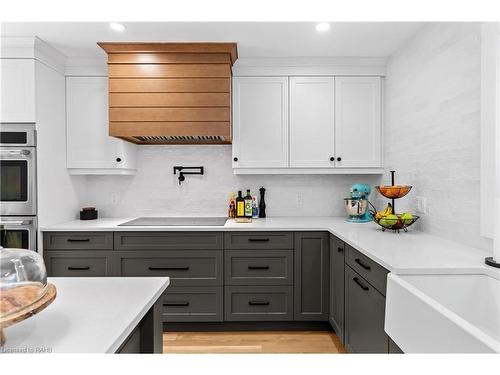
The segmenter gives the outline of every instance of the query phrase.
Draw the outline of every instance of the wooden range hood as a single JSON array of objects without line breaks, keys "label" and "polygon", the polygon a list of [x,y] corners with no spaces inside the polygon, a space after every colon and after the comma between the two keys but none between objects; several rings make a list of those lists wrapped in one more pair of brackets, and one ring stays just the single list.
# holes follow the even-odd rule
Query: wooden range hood
[{"label": "wooden range hood", "polygon": [[103,43],[97,44],[108,53],[109,89],[109,135],[139,144],[231,144],[231,86],[232,66],[237,58],[237,43]]}]

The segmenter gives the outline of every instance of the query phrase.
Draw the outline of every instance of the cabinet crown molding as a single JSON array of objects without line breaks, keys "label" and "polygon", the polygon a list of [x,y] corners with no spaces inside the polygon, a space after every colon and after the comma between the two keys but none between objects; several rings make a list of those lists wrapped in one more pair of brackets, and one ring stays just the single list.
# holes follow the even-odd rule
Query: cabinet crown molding
[{"label": "cabinet crown molding", "polygon": [[35,59],[45,64],[60,73],[64,74],[67,57],[56,49],[45,42],[41,39],[35,36],[1,36],[1,48],[0,50],[2,58],[19,59]]},{"label": "cabinet crown molding", "polygon": [[285,58],[240,58],[233,67],[233,76],[322,76],[327,75],[340,76],[344,75],[369,76],[385,76],[387,60],[385,57],[289,57]]}]

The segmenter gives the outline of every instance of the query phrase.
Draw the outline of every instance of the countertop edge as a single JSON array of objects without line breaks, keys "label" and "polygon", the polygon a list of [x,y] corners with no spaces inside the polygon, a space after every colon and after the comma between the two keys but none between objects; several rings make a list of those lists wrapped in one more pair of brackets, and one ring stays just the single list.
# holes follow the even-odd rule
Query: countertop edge
[{"label": "countertop edge", "polygon": [[113,354],[117,351],[141,321],[149,310],[165,291],[170,284],[170,277],[158,277],[158,279],[167,279],[154,295],[150,301],[146,304],[126,328],[123,332],[111,345],[105,352],[107,355],[108,353]]}]

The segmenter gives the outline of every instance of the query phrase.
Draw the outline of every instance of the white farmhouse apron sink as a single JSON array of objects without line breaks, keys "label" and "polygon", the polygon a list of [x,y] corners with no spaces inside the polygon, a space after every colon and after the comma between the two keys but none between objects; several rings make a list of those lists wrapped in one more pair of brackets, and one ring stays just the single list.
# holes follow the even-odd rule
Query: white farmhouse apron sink
[{"label": "white farmhouse apron sink", "polygon": [[494,276],[479,272],[474,274],[437,274],[397,275],[390,273],[388,277],[386,299],[385,330],[405,353],[500,353],[500,280]]}]

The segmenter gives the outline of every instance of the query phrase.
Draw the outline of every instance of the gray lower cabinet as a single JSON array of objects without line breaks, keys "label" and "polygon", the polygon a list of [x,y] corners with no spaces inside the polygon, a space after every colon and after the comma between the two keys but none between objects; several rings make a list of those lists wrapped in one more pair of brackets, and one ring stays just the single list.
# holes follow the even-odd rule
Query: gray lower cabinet
[{"label": "gray lower cabinet", "polygon": [[291,249],[293,246],[293,232],[257,232],[254,231],[250,232],[226,232],[224,235],[224,249],[245,249],[249,250],[262,249]]},{"label": "gray lower cabinet", "polygon": [[223,254],[222,250],[167,250],[163,251],[159,250],[147,251],[121,251],[117,250],[113,252],[113,268],[116,275],[129,277],[134,276],[166,276],[170,277],[171,286],[223,286]]},{"label": "gray lower cabinet", "polygon": [[223,249],[223,233],[206,231],[207,232],[114,232],[114,250],[177,250],[186,249],[190,250],[194,249],[207,250]]},{"label": "gray lower cabinet", "polygon": [[161,354],[163,351],[163,331],[161,315],[161,296],[148,311],[136,327],[133,329],[131,334],[126,338],[122,344],[116,351],[117,354],[127,354],[148,353]]},{"label": "gray lower cabinet", "polygon": [[345,344],[348,352],[357,353],[388,353],[389,338],[384,330],[385,308],[385,297],[360,275],[346,264],[345,269]]},{"label": "gray lower cabinet", "polygon": [[44,250],[80,250],[84,249],[101,250],[113,250],[113,232],[45,232],[43,236],[43,246]]},{"label": "gray lower cabinet", "polygon": [[94,250],[45,250],[43,256],[48,276],[53,277],[102,277],[112,275],[112,251]]},{"label": "gray lower cabinet", "polygon": [[223,287],[171,287],[169,286],[164,294],[162,298],[162,317],[164,322],[192,322],[223,321]]},{"label": "gray lower cabinet", "polygon": [[400,347],[389,337],[389,348],[388,350],[389,354],[404,354],[404,353]]},{"label": "gray lower cabinet", "polygon": [[227,286],[224,288],[225,310],[224,317],[226,321],[292,321],[294,316],[293,311],[293,286]]},{"label": "gray lower cabinet", "polygon": [[330,235],[330,299],[329,320],[332,327],[343,344],[345,342],[344,337],[344,283],[345,278],[344,274],[345,266],[344,252],[345,254],[344,242],[332,235]]},{"label": "gray lower cabinet", "polygon": [[294,239],[295,246],[294,253],[294,319],[301,321],[328,321],[329,309],[329,233],[325,232],[296,232]]},{"label": "gray lower cabinet", "polygon": [[225,285],[293,285],[293,250],[225,250],[224,254],[225,262]]}]

